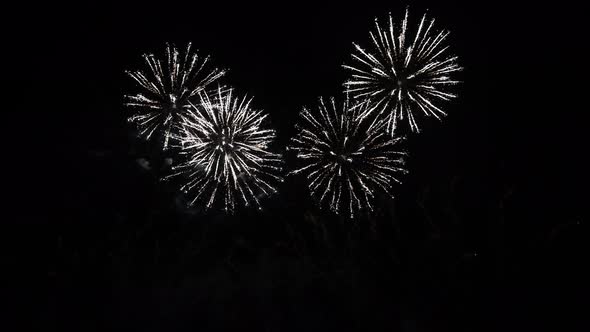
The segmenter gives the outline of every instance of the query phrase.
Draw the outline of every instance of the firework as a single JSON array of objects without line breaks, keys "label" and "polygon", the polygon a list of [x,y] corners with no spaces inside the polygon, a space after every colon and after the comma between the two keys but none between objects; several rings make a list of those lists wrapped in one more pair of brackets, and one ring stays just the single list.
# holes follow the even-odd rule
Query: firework
[{"label": "firework", "polygon": [[283,179],[276,174],[281,170],[281,156],[269,151],[269,144],[275,139],[275,131],[263,126],[266,116],[261,111],[251,109],[251,99],[234,97],[232,90],[223,91],[219,89],[212,98],[206,93],[200,93],[200,103],[192,107],[183,120],[179,140],[185,160],[173,168],[174,172],[171,177],[182,175],[187,180],[180,189],[193,197],[190,206],[199,200],[204,201],[206,208],[211,208],[216,201],[222,201],[225,210],[232,212],[238,203],[247,206],[254,205],[260,209],[260,199],[276,192],[275,185]]},{"label": "firework", "polygon": [[331,210],[338,214],[346,209],[351,218],[362,209],[373,210],[373,201],[377,192],[381,192],[392,198],[392,182],[399,182],[398,176],[407,172],[403,169],[405,153],[398,148],[402,137],[392,138],[385,130],[386,124],[384,120],[363,116],[367,112],[368,102],[351,106],[347,97],[341,109],[337,109],[334,97],[327,103],[321,98],[318,112],[313,112],[305,108],[301,113],[301,122],[298,126],[298,134],[292,139],[289,149],[295,151],[302,166],[288,174],[306,174],[311,195],[319,201],[320,206],[327,203]]},{"label": "firework", "polygon": [[351,77],[345,84],[346,90],[355,98],[370,101],[372,105],[370,110],[387,116],[387,129],[392,135],[398,126],[398,120],[406,120],[412,132],[420,132],[415,116],[417,112],[440,119],[447,114],[440,107],[439,103],[451,100],[457,96],[448,89],[460,82],[451,78],[452,74],[461,70],[456,56],[447,55],[448,47],[445,42],[450,32],[445,31],[436,31],[434,27],[434,19],[429,21],[423,16],[413,37],[408,28],[408,9],[400,27],[394,26],[391,14],[389,16],[389,26],[383,29],[375,19],[375,31],[370,33],[374,54],[353,43],[355,50],[352,55],[355,64],[342,66],[351,72]]},{"label": "firework", "polygon": [[140,87],[143,91],[133,95],[125,95],[125,105],[133,108],[135,112],[128,120],[137,125],[140,136],[149,140],[155,132],[162,133],[164,140],[163,147],[167,148],[174,124],[180,122],[185,111],[190,105],[191,101],[210,84],[224,75],[226,71],[208,67],[209,57],[202,58],[195,52],[191,51],[190,42],[183,53],[176,48],[167,44],[164,59],[160,60],[153,54],[147,54],[143,56],[148,67],[146,70],[128,71],[126,72]]}]

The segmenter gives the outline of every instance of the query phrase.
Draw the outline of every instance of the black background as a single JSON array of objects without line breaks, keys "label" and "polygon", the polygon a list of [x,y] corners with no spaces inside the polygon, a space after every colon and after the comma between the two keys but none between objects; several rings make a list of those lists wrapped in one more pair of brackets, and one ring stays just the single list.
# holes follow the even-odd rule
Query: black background
[{"label": "black background", "polygon": [[[34,83],[21,105],[27,125],[11,124],[25,147],[16,151],[19,170],[25,173],[11,192],[20,211],[10,218],[25,237],[10,248],[17,258],[9,262],[28,284],[12,291],[36,328],[87,331],[123,330],[196,331],[224,330],[291,331],[349,330],[456,331],[584,330],[588,308],[587,197],[586,62],[587,44],[584,10],[564,2],[523,4],[492,2],[410,2],[410,16],[414,23],[426,9],[439,27],[451,30],[450,42],[462,65],[460,97],[447,106],[449,116],[442,122],[422,118],[423,134],[411,136],[407,144],[410,174],[399,188],[395,202],[386,201],[374,217],[350,221],[317,209],[308,197],[304,185],[292,179],[285,182],[278,196],[267,200],[264,212],[239,211],[233,216],[187,208],[173,186],[158,181],[162,157],[154,147],[137,140],[127,122],[121,96],[134,86],[123,70],[141,67],[141,53],[162,51],[166,41],[182,46],[188,41],[212,58],[217,66],[230,69],[226,81],[242,93],[254,96],[254,104],[268,112],[282,145],[291,137],[300,107],[315,105],[318,96],[339,95],[346,75],[340,65],[349,60],[353,41],[367,45],[374,17],[402,17],[406,3],[365,1],[334,4],[316,2],[236,3],[217,1],[178,3],[33,7],[24,10],[27,23],[11,48],[33,73],[25,80]],[[140,166],[142,159],[150,162],[150,168]]]}]

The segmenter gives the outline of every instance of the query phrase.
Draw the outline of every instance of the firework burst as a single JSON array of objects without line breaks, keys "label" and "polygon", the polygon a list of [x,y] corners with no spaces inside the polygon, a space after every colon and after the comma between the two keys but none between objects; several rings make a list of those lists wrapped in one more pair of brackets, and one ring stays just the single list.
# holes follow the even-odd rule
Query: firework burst
[{"label": "firework burst", "polygon": [[415,117],[417,112],[440,119],[447,114],[437,104],[456,98],[456,94],[450,92],[448,88],[460,82],[450,78],[452,74],[462,69],[457,63],[457,56],[447,55],[448,47],[445,42],[450,32],[445,31],[437,31],[433,28],[435,19],[428,21],[424,14],[413,37],[408,28],[408,9],[400,27],[394,26],[391,14],[389,14],[389,26],[382,28],[376,18],[375,31],[370,33],[375,52],[371,53],[354,43],[355,51],[352,55],[355,64],[342,66],[351,72],[351,77],[345,84],[346,89],[354,98],[367,99],[372,103],[371,110],[387,116],[387,129],[392,135],[398,126],[398,120],[406,120],[412,132],[420,132]]},{"label": "firework burst", "polygon": [[174,172],[171,177],[181,175],[187,179],[181,190],[192,196],[191,206],[199,200],[204,200],[206,208],[211,208],[216,201],[222,201],[225,210],[232,212],[238,203],[247,206],[254,205],[260,209],[260,199],[276,192],[275,185],[283,180],[277,173],[281,170],[282,160],[280,155],[270,152],[268,147],[275,137],[274,130],[263,127],[266,116],[262,112],[251,108],[251,99],[234,97],[231,90],[222,91],[221,87],[212,99],[205,93],[200,93],[200,103],[192,107],[182,121],[179,139],[185,161],[174,167]]},{"label": "firework burst", "polygon": [[298,134],[292,139],[289,149],[295,151],[303,166],[288,174],[306,174],[311,195],[319,201],[320,206],[327,203],[332,211],[338,214],[343,210],[347,210],[351,218],[362,209],[373,210],[373,201],[377,192],[381,192],[393,198],[392,183],[399,182],[398,176],[407,172],[403,167],[405,153],[398,148],[402,137],[393,138],[385,132],[386,121],[365,116],[369,103],[358,104],[351,106],[347,97],[341,109],[337,109],[334,97],[327,103],[321,98],[318,112],[313,112],[305,108],[301,113],[301,122],[298,126]]},{"label": "firework burst", "polygon": [[181,119],[186,110],[190,105],[192,99],[199,96],[197,95],[206,89],[208,85],[224,75],[226,71],[208,67],[209,57],[202,58],[192,51],[190,42],[183,53],[173,46],[166,44],[165,56],[163,60],[159,59],[153,54],[147,54],[143,56],[147,66],[147,70],[127,71],[128,75],[136,82],[143,91],[133,95],[125,95],[125,105],[133,108],[135,112],[128,120],[136,125],[139,131],[139,135],[149,140],[156,132],[162,133],[164,140],[163,147],[166,149],[172,136],[171,131]]}]

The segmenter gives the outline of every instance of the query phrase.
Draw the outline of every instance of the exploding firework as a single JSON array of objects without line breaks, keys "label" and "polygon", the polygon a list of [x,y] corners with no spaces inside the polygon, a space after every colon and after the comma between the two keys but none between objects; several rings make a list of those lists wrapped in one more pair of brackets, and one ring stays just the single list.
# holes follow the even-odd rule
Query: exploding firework
[{"label": "exploding firework", "polygon": [[276,184],[283,181],[277,173],[281,170],[282,162],[281,155],[269,152],[269,146],[276,136],[274,130],[263,127],[266,116],[261,111],[251,109],[251,99],[234,97],[232,90],[223,91],[219,89],[212,98],[206,93],[200,93],[200,103],[192,107],[182,121],[179,140],[185,160],[173,168],[174,172],[170,177],[181,176],[187,180],[180,189],[193,197],[190,206],[199,200],[204,200],[206,208],[211,208],[216,201],[222,201],[225,210],[232,212],[238,203],[247,206],[254,205],[260,209],[260,199],[276,192]]},{"label": "exploding firework", "polygon": [[125,95],[125,105],[133,108],[135,112],[128,120],[135,124],[139,131],[139,135],[149,140],[155,132],[162,133],[164,140],[163,147],[166,149],[172,136],[171,131],[181,120],[192,99],[199,96],[197,95],[206,89],[208,85],[224,75],[226,71],[208,67],[209,57],[202,58],[192,51],[190,42],[183,53],[176,48],[167,44],[165,52],[165,59],[160,60],[153,54],[147,54],[143,56],[148,68],[145,70],[127,71],[128,75],[144,90],[134,95]]},{"label": "exploding firework", "polygon": [[295,151],[298,159],[302,162],[302,166],[288,174],[306,174],[311,195],[319,201],[320,206],[327,203],[330,209],[338,214],[345,208],[352,217],[363,209],[373,210],[373,201],[377,192],[381,192],[392,198],[392,182],[399,182],[398,176],[406,173],[404,166],[405,153],[398,148],[402,137],[393,138],[385,130],[386,124],[384,120],[363,116],[367,112],[368,102],[351,106],[347,97],[341,109],[337,109],[334,97],[326,104],[321,97],[319,109],[317,113],[304,108],[301,114],[301,122],[298,126],[298,134],[292,139],[289,149]]},{"label": "exploding firework", "polygon": [[450,78],[452,74],[462,69],[457,63],[457,56],[447,55],[448,46],[444,44],[450,32],[445,31],[437,31],[433,28],[434,20],[427,21],[426,15],[423,16],[412,40],[408,27],[408,9],[400,27],[394,26],[390,13],[388,28],[382,28],[375,19],[375,32],[370,33],[375,53],[366,51],[358,45],[354,43],[355,51],[352,55],[355,65],[343,65],[351,73],[351,77],[345,84],[346,89],[354,98],[370,100],[372,110],[387,117],[387,129],[392,135],[398,126],[398,120],[406,120],[412,132],[420,132],[415,117],[418,111],[427,116],[433,116],[440,120],[446,114],[438,104],[457,97],[448,89],[460,82]]}]

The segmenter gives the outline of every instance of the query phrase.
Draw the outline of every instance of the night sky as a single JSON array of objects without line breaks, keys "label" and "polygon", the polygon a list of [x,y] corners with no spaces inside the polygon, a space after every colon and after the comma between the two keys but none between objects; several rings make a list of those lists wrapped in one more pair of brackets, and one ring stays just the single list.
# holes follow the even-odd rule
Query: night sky
[{"label": "night sky", "polygon": [[[14,154],[26,176],[11,191],[20,212],[10,219],[26,240],[12,246],[14,268],[29,285],[10,289],[36,328],[84,331],[135,330],[153,331],[215,331],[230,330],[279,331],[582,331],[587,323],[588,295],[588,193],[586,67],[588,48],[583,9],[560,2],[545,5],[490,2],[434,1],[430,2],[365,1],[330,4],[317,2],[233,3],[218,1],[193,1],[182,4],[90,5],[26,9],[28,24],[12,44],[30,71],[32,102],[20,102],[28,125],[13,125],[25,147]],[[279,194],[265,201],[263,212],[241,210],[232,215],[185,206],[186,200],[174,186],[157,180],[164,170],[164,155],[153,145],[140,141],[127,121],[122,95],[137,90],[123,71],[143,67],[142,53],[163,51],[166,41],[183,47],[189,40],[219,67],[230,69],[223,82],[252,97],[254,106],[266,110],[277,133],[279,150],[294,134],[298,113],[303,106],[314,107],[319,96],[341,96],[346,73],[340,65],[349,61],[354,41],[368,46],[374,18],[401,18],[408,3],[413,24],[426,10],[437,26],[451,31],[449,42],[463,69],[457,98],[445,106],[449,116],[440,122],[433,118],[420,118],[423,131],[407,140],[409,174],[397,188],[395,201],[383,199],[374,216],[350,220],[319,209],[310,198],[304,183],[291,178],[279,187]]]}]

